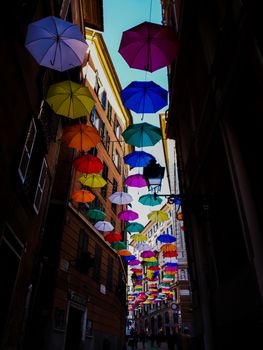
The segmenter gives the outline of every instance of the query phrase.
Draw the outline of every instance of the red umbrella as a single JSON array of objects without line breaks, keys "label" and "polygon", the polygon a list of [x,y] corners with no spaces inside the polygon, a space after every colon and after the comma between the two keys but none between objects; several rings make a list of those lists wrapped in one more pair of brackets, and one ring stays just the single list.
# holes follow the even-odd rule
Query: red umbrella
[{"label": "red umbrella", "polygon": [[89,154],[85,154],[87,155],[80,156],[74,159],[72,165],[73,163],[74,168],[80,172],[88,174],[93,173],[98,173],[103,169],[103,165],[101,161],[98,157],[93,156]]},{"label": "red umbrella", "polygon": [[119,48],[119,52],[123,57],[131,68],[134,68],[152,72],[169,65],[173,62],[177,55],[178,49],[178,43],[175,32],[169,27],[162,25],[149,22],[144,22],[123,32]]},{"label": "red umbrella", "polygon": [[177,257],[177,255],[178,255],[176,251],[164,251],[163,253],[163,257],[166,258]]},{"label": "red umbrella", "polygon": [[118,232],[112,231],[114,232],[109,232],[105,234],[104,235],[104,239],[108,242],[110,243],[117,242],[121,241],[122,237],[122,235]]}]

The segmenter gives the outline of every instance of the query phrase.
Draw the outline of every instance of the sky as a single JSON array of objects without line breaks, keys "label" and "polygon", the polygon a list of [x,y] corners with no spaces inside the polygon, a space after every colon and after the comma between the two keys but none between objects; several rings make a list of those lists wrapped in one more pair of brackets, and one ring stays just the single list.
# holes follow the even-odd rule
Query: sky
[{"label": "sky", "polygon": [[[130,68],[118,51],[122,36],[122,32],[127,30],[145,21],[161,24],[161,9],[160,0],[103,0],[104,10],[104,29],[103,36],[122,87],[123,89],[133,81],[153,81],[164,89],[168,90],[167,72],[167,68],[165,67],[152,73]],[[148,193],[147,188],[138,189],[129,187],[128,191],[134,198],[131,209],[139,213],[139,219],[135,220],[145,225],[148,221],[147,214],[154,210],[159,210],[164,203],[164,199],[161,205],[152,207],[144,206],[138,203],[138,198],[142,195]],[[144,147],[143,151],[153,154],[161,166],[165,166],[161,140],[155,146],[151,147]],[[145,113],[143,121],[154,125],[159,126],[159,112],[164,112],[168,107],[166,107],[154,114]],[[133,118],[133,123],[141,123],[142,115],[131,111]],[[142,173],[143,168],[134,168],[129,174]],[[162,192],[166,185],[164,179],[162,188]]]}]

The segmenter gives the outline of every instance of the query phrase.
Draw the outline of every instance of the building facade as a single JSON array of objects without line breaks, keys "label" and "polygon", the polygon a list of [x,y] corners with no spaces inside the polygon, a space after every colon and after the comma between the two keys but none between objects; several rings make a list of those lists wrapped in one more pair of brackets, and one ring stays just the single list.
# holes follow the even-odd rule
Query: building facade
[{"label": "building facade", "polygon": [[180,191],[183,196],[183,206],[184,224],[193,300],[193,342],[196,349],[221,349],[246,348],[262,343],[262,300],[263,291],[262,268],[262,219],[261,172],[259,168],[260,150],[260,129],[259,124],[262,114],[262,22],[259,15],[261,5],[256,1],[237,1],[173,1],[162,1],[164,23],[177,29],[180,47],[176,61],[169,69],[170,105],[167,120],[167,137],[176,139],[176,143]]}]

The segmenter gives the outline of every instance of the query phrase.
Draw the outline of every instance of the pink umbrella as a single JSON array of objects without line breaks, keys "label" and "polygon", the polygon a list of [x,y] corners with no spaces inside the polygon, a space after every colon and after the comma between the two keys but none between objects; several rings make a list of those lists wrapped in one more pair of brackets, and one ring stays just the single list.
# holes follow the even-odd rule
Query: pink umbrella
[{"label": "pink umbrella", "polygon": [[130,210],[125,210],[123,211],[118,214],[118,218],[124,221],[131,221],[136,220],[139,216],[137,212]]},{"label": "pink umbrella", "polygon": [[140,188],[145,187],[147,187],[147,183],[143,176],[144,175],[138,174],[134,174],[136,175],[131,175],[126,178],[124,182],[127,186]]},{"label": "pink umbrella", "polygon": [[123,32],[119,48],[119,52],[126,61],[130,67],[147,71],[153,72],[172,63],[177,56],[178,48],[178,43],[175,31],[173,31],[170,27],[149,22],[144,22]]}]

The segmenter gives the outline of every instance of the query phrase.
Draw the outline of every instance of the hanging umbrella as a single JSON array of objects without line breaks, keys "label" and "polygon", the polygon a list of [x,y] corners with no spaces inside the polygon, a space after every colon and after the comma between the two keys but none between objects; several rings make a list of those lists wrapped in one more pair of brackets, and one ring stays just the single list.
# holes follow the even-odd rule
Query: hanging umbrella
[{"label": "hanging umbrella", "polygon": [[88,46],[83,35],[78,26],[74,24],[53,16],[49,16],[32,23],[28,25],[25,43],[26,47],[38,63],[42,66],[50,68],[59,71],[64,71],[82,65],[84,59],[87,51]]},{"label": "hanging umbrella", "polygon": [[84,190],[79,190],[77,191],[76,191],[72,194],[71,198],[73,201],[80,202],[84,203],[91,202],[95,199],[95,197],[90,191]]},{"label": "hanging umbrella", "polygon": [[164,250],[163,255],[163,257],[166,258],[178,257],[176,256],[178,255],[177,252],[173,251],[167,251],[165,252]]},{"label": "hanging umbrella", "polygon": [[136,256],[134,255],[131,255],[123,257],[124,259],[123,260],[127,262],[131,261],[132,260],[136,259]]},{"label": "hanging umbrella", "polygon": [[165,212],[161,210],[156,210],[158,211],[153,211],[151,212],[147,215],[148,219],[154,222],[163,222],[167,220],[168,220],[168,214]]},{"label": "hanging umbrella", "polygon": [[124,229],[125,231],[132,232],[141,232],[144,228],[145,227],[141,224],[137,222],[131,222],[133,223],[129,223]]},{"label": "hanging umbrella", "polygon": [[175,251],[176,249],[176,244],[172,243],[165,243],[167,244],[163,244],[160,248],[161,251],[166,252],[171,251]]},{"label": "hanging umbrella", "polygon": [[157,238],[157,240],[163,243],[171,243],[176,241],[176,237],[169,234],[160,234]]},{"label": "hanging umbrella", "polygon": [[154,145],[159,141],[161,140],[162,136],[161,129],[155,126],[145,122],[142,123],[132,124],[127,127],[123,132],[122,135],[126,143],[134,146],[141,147],[153,146]]},{"label": "hanging umbrella", "polygon": [[106,215],[103,211],[96,209],[89,209],[86,214],[86,216],[90,219],[97,221],[100,221],[105,219]]},{"label": "hanging umbrella", "polygon": [[104,239],[108,242],[110,243],[117,242],[121,241],[122,237],[122,235],[118,232],[106,232],[104,235]]},{"label": "hanging umbrella", "polygon": [[139,242],[143,242],[147,240],[147,236],[143,234],[134,234],[130,236],[130,238],[132,241]]},{"label": "hanging umbrella", "polygon": [[62,82],[51,85],[48,90],[46,99],[45,99],[55,113],[72,119],[79,118],[85,116],[90,113],[95,103],[90,93],[88,88],[80,84],[68,80]]},{"label": "hanging umbrella", "polygon": [[128,256],[132,255],[130,251],[126,249],[120,249],[122,250],[118,250],[117,253],[121,256]]},{"label": "hanging umbrella", "polygon": [[154,206],[158,205],[162,203],[162,198],[160,196],[152,194],[148,194],[140,196],[138,201],[142,204],[145,205],[150,206]]},{"label": "hanging umbrella", "polygon": [[66,143],[68,147],[77,149],[78,150],[88,150],[96,146],[101,140],[100,134],[99,133],[96,128],[92,126],[81,124],[75,124],[77,125],[70,126],[64,129],[63,132],[62,137],[62,141]]},{"label": "hanging umbrella", "polygon": [[135,220],[139,217],[138,213],[134,212],[136,211],[129,210],[125,210],[123,211],[118,214],[118,218],[124,221],[131,221]]},{"label": "hanging umbrella", "polygon": [[104,187],[107,183],[101,175],[97,174],[83,174],[79,179],[80,182],[85,186],[91,187],[94,188],[99,188]]},{"label": "hanging umbrella", "polygon": [[99,158],[91,155],[90,154],[86,154],[78,157],[73,160],[73,167],[78,171],[82,173],[90,174],[91,173],[99,173],[103,168],[103,164]]},{"label": "hanging umbrella", "polygon": [[147,187],[147,183],[143,176],[144,175],[139,174],[135,174],[127,177],[124,182],[126,186],[134,187],[138,188]]},{"label": "hanging umbrella", "polygon": [[119,48],[119,52],[126,61],[130,67],[147,71],[152,72],[161,68],[169,65],[173,62],[177,55],[178,49],[178,44],[175,32],[169,27],[162,25],[149,22],[144,22],[123,32]]},{"label": "hanging umbrella", "polygon": [[94,226],[97,230],[102,231],[112,231],[114,228],[112,224],[110,222],[106,221],[98,221]]},{"label": "hanging umbrella", "polygon": [[128,263],[128,265],[133,266],[137,265],[141,263],[141,261],[137,259],[135,259],[131,261]]},{"label": "hanging umbrella", "polygon": [[154,156],[146,152],[142,151],[133,151],[133,152],[128,154],[123,158],[125,163],[133,167],[143,167],[147,166],[151,159],[155,159]]},{"label": "hanging umbrella", "polygon": [[124,105],[128,108],[137,113],[154,113],[158,111],[162,108],[167,105],[168,92],[160,86],[152,81],[134,81],[129,84],[126,88],[121,91],[121,98]]},{"label": "hanging umbrella", "polygon": [[127,249],[127,247],[125,243],[121,241],[117,241],[119,242],[113,242],[111,245],[112,248],[116,250]]},{"label": "hanging umbrella", "polygon": [[108,197],[108,198],[112,203],[119,204],[123,205],[131,203],[133,200],[132,196],[129,194],[125,192],[114,192],[113,194]]},{"label": "hanging umbrella", "polygon": [[146,250],[144,251],[139,255],[143,258],[148,258],[155,257],[155,255],[156,253],[150,250]]},{"label": "hanging umbrella", "polygon": [[140,251],[147,250],[151,250],[152,247],[148,244],[144,242],[138,242],[134,247],[134,249]]}]

